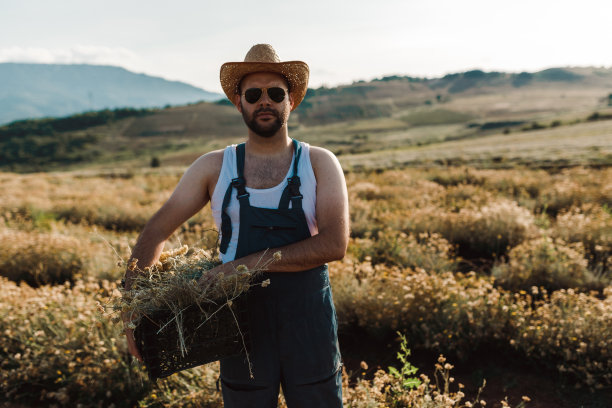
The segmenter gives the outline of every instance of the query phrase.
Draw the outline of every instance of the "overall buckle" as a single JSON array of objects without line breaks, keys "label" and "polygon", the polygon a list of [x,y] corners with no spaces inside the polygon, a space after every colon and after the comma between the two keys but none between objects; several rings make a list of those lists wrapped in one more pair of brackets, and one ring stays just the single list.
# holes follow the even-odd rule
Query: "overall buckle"
[{"label": "overall buckle", "polygon": [[251,196],[250,195],[246,190],[246,185],[245,181],[243,177],[236,177],[238,178],[233,178],[231,182],[232,186],[237,189],[237,199],[241,199],[247,197]]}]

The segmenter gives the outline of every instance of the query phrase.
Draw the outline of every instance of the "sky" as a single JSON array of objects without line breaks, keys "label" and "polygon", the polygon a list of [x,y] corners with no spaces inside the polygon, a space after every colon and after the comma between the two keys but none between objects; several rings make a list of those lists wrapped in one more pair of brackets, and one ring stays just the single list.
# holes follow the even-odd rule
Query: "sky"
[{"label": "sky", "polygon": [[531,71],[564,66],[597,66],[612,67],[612,0],[505,0],[351,0],[269,1],[144,0],[0,0],[0,62],[81,63],[121,66],[132,71],[184,82],[215,92],[221,92],[218,69],[226,61],[242,61],[251,46],[258,43],[271,43],[282,61],[303,60],[310,66],[310,87],[333,86],[390,75],[433,77],[474,69],[511,72]]}]

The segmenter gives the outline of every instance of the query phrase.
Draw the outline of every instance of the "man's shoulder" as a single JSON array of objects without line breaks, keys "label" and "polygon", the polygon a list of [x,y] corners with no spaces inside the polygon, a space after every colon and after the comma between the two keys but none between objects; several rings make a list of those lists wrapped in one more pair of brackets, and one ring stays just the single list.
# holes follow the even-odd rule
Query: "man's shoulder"
[{"label": "man's shoulder", "polygon": [[202,155],[192,163],[191,168],[195,168],[199,172],[203,174],[210,172],[214,172],[218,173],[220,170],[223,162],[224,152],[225,149],[220,149],[218,150],[211,151]]},{"label": "man's shoulder", "polygon": [[194,180],[197,182],[210,192],[216,183],[222,167],[224,154],[224,149],[215,150],[202,155],[196,159],[186,171],[184,177]]},{"label": "man's shoulder", "polygon": [[321,167],[325,167],[330,165],[339,163],[337,157],[330,151],[322,147],[316,146],[309,146],[310,160],[314,170]]},{"label": "man's shoulder", "polygon": [[315,162],[322,162],[337,161],[336,156],[329,150],[322,147],[310,145],[309,148],[311,162],[315,165]]},{"label": "man's shoulder", "polygon": [[342,173],[342,168],[336,156],[330,150],[316,146],[310,146],[310,160],[316,178],[319,180],[321,176],[325,177],[331,173]]}]

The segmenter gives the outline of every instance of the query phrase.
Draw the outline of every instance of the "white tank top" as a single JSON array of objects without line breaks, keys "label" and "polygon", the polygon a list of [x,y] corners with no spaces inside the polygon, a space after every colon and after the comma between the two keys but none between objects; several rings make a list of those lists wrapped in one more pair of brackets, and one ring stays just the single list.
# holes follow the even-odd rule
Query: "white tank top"
[{"label": "white tank top", "polygon": [[[303,196],[302,205],[311,235],[318,233],[315,215],[316,197],[316,181],[310,159],[309,144],[300,142],[302,148],[298,166],[298,175],[301,181],[300,192]],[[227,147],[224,152],[223,162],[217,183],[215,187],[211,201],[211,207],[214,220],[221,239],[221,212],[223,200],[227,189],[232,179],[237,177],[236,158],[236,143]],[[246,187],[246,191],[250,194],[249,201],[251,206],[256,207],[273,209],[278,207],[281,196],[288,183],[287,179],[292,176],[294,157],[286,176],[281,183],[273,187],[265,189],[255,189]],[[228,248],[225,254],[220,253],[220,258],[223,263],[234,260],[237,248],[239,229],[239,203],[236,197],[237,191],[233,188],[230,202],[226,210],[231,220],[232,233]],[[248,180],[248,173],[243,176]],[[291,201],[288,207],[291,208]]]}]

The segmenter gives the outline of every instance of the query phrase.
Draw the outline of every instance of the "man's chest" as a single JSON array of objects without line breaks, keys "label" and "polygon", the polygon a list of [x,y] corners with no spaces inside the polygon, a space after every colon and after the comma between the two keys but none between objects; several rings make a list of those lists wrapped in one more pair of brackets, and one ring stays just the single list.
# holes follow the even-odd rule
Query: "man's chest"
[{"label": "man's chest", "polygon": [[248,188],[264,189],[273,187],[281,183],[287,174],[291,163],[291,157],[276,159],[250,157],[245,160],[244,177]]}]

